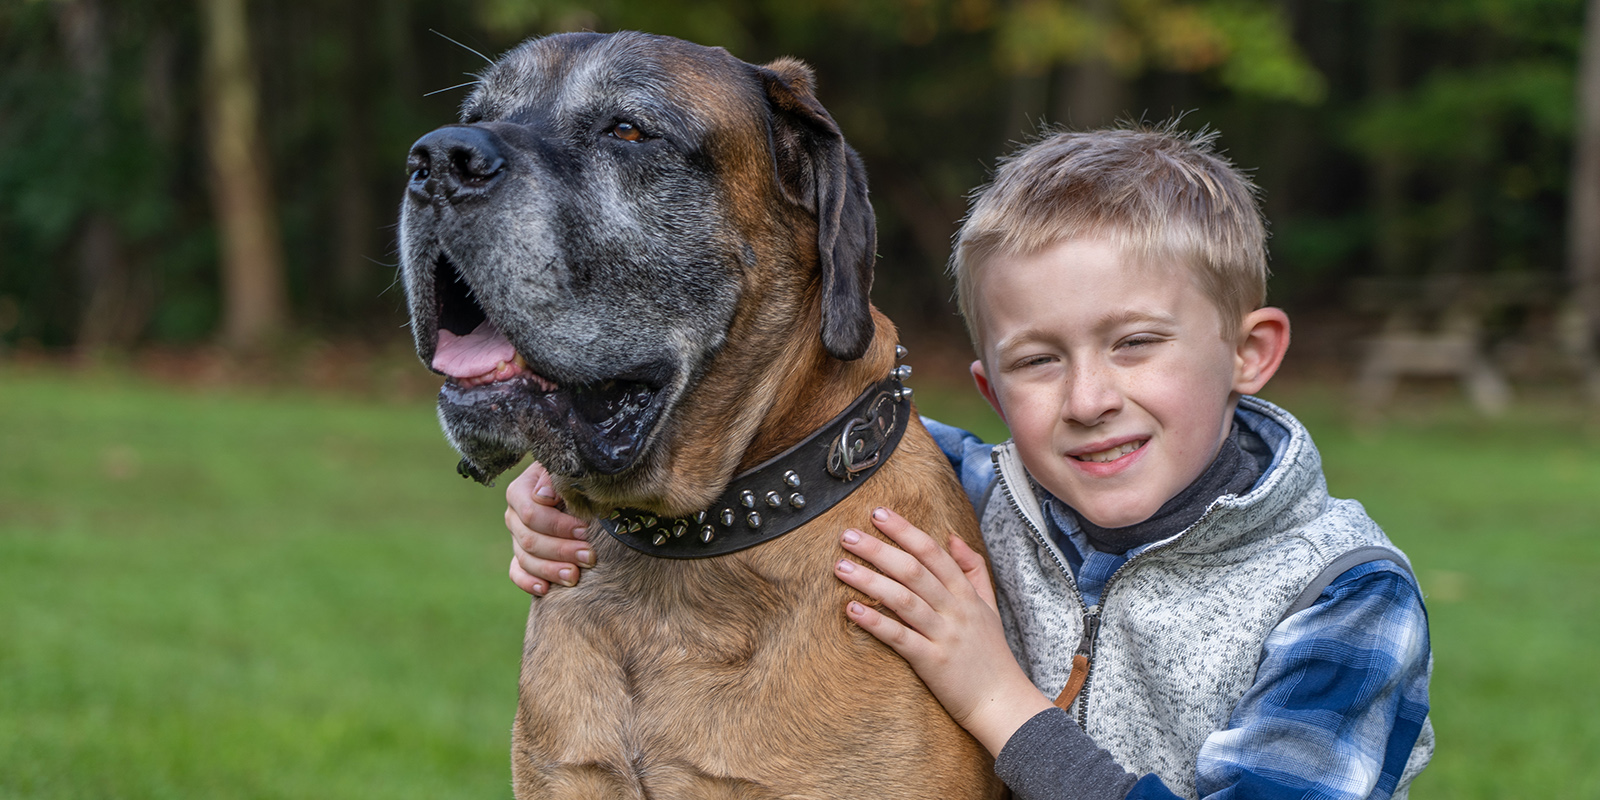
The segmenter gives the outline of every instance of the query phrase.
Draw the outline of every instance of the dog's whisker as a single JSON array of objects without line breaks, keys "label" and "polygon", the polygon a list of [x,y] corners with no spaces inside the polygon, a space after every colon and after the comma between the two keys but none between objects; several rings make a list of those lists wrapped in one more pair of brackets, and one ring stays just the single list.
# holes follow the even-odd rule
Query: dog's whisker
[{"label": "dog's whisker", "polygon": [[460,88],[482,84],[481,79],[467,82],[425,93],[423,96],[426,97]]},{"label": "dog's whisker", "polygon": [[491,65],[495,62],[491,59],[475,49],[468,46],[434,29],[429,28],[431,32],[452,43],[478,56]]}]

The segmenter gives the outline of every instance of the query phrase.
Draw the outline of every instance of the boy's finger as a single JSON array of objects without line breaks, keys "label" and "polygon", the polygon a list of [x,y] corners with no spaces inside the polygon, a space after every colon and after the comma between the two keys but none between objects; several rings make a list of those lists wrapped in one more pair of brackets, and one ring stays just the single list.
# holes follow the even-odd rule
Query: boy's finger
[{"label": "boy's finger", "polygon": [[846,617],[894,650],[910,662],[920,655],[928,641],[910,629],[863,603],[852,601],[846,605]]},{"label": "boy's finger", "polygon": [[[915,594],[930,607],[940,610],[948,607],[951,594],[948,587],[942,582],[914,555],[854,529],[850,529],[841,534],[841,546],[866,561],[883,574]],[[941,551],[940,556],[948,558]]]},{"label": "boy's finger", "polygon": [[930,629],[937,624],[939,617],[924,598],[900,582],[848,559],[842,559],[835,564],[835,574],[842,581],[880,603],[900,617],[909,626],[925,634],[933,633]]},{"label": "boy's finger", "polygon": [[978,595],[989,607],[998,609],[986,561],[963,540],[959,536],[951,535],[949,553]]},{"label": "boy's finger", "polygon": [[548,583],[524,571],[517,557],[513,557],[510,566],[509,575],[514,584],[527,593],[536,596],[543,596],[548,590]]},{"label": "boy's finger", "polygon": [[[505,524],[512,536],[514,549],[518,553],[548,561],[567,562],[584,567],[593,566],[594,560],[593,551],[586,541],[560,538],[544,535],[527,527],[508,509],[505,516]],[[554,579],[553,575],[542,573],[544,577]]]},{"label": "boy's finger", "polygon": [[540,504],[527,497],[523,497],[509,506],[509,510],[529,529],[541,535],[566,539],[588,540],[588,528],[583,521],[554,507]]},{"label": "boy's finger", "polygon": [[958,591],[967,584],[963,571],[950,556],[930,536],[890,509],[881,507],[874,510],[872,517],[874,526],[891,538],[899,547],[913,556],[948,590]]}]

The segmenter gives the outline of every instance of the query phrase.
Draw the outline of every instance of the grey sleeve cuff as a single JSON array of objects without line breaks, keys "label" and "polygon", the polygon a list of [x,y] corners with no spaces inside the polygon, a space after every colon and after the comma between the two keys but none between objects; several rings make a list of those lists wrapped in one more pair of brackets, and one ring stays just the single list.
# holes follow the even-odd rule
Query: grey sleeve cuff
[{"label": "grey sleeve cuff", "polygon": [[1060,708],[1051,708],[1037,714],[1021,726],[1004,745],[995,762],[995,773],[1011,789],[1016,800],[1051,800],[1070,797],[1076,800],[1123,800],[1138,779],[1116,762],[1109,752],[1100,747]]}]

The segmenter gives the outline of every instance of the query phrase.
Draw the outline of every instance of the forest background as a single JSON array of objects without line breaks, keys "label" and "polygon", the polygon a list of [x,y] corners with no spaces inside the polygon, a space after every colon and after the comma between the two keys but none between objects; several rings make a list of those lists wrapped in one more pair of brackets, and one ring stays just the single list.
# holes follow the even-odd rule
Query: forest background
[{"label": "forest background", "polygon": [[[437,381],[413,356],[395,269],[394,226],[410,143],[453,118],[475,71],[525,37],[552,31],[640,29],[722,46],[752,63],[792,54],[816,66],[822,99],[869,167],[882,254],[874,294],[912,347],[918,409],[996,440],[1007,434],[965,380],[966,345],[942,269],[965,196],[1014,145],[1057,123],[1082,128],[1138,119],[1220,130],[1222,148],[1257,179],[1271,224],[1272,298],[1295,317],[1295,347],[1266,397],[1292,409],[1314,432],[1333,494],[1358,498],[1414,561],[1429,608],[1438,753],[1413,798],[1600,797],[1600,693],[1588,690],[1600,652],[1600,429],[1600,371],[1595,358],[1600,276],[1600,0],[461,0],[0,0],[0,796],[11,800],[342,797],[465,798],[508,794],[507,745],[527,598],[508,582],[499,492],[460,481],[432,414]],[[1443,377],[1413,382],[1379,414],[1357,413],[1345,384],[1373,363],[1372,337],[1386,335]]]},{"label": "forest background", "polygon": [[1355,358],[1356,340],[1398,305],[1418,299],[1438,276],[1465,276],[1523,299],[1478,313],[1485,337],[1515,345],[1518,368],[1534,371],[1551,359],[1529,356],[1556,339],[1592,352],[1600,302],[1600,77],[1580,82],[1586,0],[837,0],[745,2],[514,0],[342,2],[210,0],[5,0],[0,14],[0,347],[88,352],[211,342],[248,350],[316,339],[391,344],[404,313],[395,276],[393,225],[410,142],[453,117],[475,71],[525,37],[556,30],[637,28],[722,46],[753,63],[792,53],[817,67],[821,97],[868,165],[881,232],[877,303],[914,334],[961,340],[942,269],[966,193],[986,179],[996,158],[1049,125],[1083,127],[1181,117],[1185,129],[1215,128],[1228,155],[1256,176],[1272,226],[1273,302],[1324,324],[1297,327],[1297,363]]}]

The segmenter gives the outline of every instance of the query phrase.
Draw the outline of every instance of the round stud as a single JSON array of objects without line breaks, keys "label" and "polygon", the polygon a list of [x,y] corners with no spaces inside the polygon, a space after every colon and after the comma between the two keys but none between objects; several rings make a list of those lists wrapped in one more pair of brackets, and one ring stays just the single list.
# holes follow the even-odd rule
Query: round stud
[{"label": "round stud", "polygon": [[766,503],[769,507],[776,508],[782,504],[782,498],[777,491],[768,491],[764,497]]},{"label": "round stud", "polygon": [[678,521],[674,526],[672,530],[672,537],[677,538],[683,536],[687,529],[687,524],[683,521]]},{"label": "round stud", "polygon": [[908,350],[902,345],[897,344],[895,350],[897,359],[903,359],[908,354]]},{"label": "round stud", "polygon": [[754,508],[756,504],[756,499],[754,493],[748,490],[743,490],[740,495],[740,503],[746,508]]},{"label": "round stud", "polygon": [[654,515],[645,515],[642,520],[644,526],[648,528],[657,526],[658,521]]},{"label": "round stud", "polygon": [[695,524],[704,524],[707,518],[707,511],[702,510],[696,513],[695,518]]},{"label": "round stud", "polygon": [[666,542],[668,537],[665,533],[658,533],[653,537],[652,541],[655,546],[661,546]]},{"label": "round stud", "polygon": [[792,493],[789,498],[789,504],[796,509],[803,509],[806,503],[804,496],[798,493]]},{"label": "round stud", "polygon": [[761,515],[757,512],[752,511],[747,514],[746,521],[750,528],[759,528],[762,523]]},{"label": "round stud", "polygon": [[708,543],[711,542],[715,534],[714,528],[710,525],[706,525],[701,530],[699,536],[700,540],[704,543]]},{"label": "round stud", "polygon": [[641,531],[643,527],[637,519],[628,525],[628,533],[637,533]]},{"label": "round stud", "polygon": [[785,472],[783,477],[785,484],[791,488],[799,488],[801,484],[801,480],[798,474],[793,470],[789,470]]},{"label": "round stud", "polygon": [[733,510],[729,508],[726,508],[721,511],[720,518],[723,527],[732,526],[734,522],[734,514]]},{"label": "round stud", "polygon": [[911,377],[913,371],[911,366],[907,365],[901,365],[894,368],[891,372],[891,376],[897,380],[903,381]]}]

